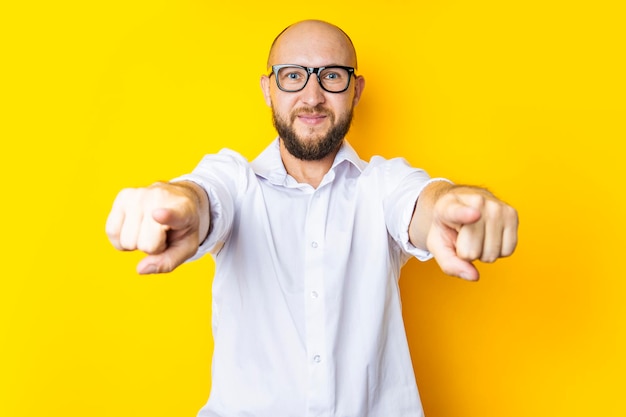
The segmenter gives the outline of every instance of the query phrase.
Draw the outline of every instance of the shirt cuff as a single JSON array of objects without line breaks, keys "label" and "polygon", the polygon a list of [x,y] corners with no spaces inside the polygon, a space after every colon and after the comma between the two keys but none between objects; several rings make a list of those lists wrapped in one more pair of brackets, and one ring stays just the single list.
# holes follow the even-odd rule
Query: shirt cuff
[{"label": "shirt cuff", "polygon": [[406,224],[407,226],[403,231],[401,238],[402,245],[405,252],[421,261],[426,261],[432,259],[433,255],[428,250],[417,248],[410,242],[409,231],[409,226],[419,197],[425,188],[432,183],[442,181],[452,183],[450,180],[443,178],[432,178],[425,182],[422,186],[418,188],[415,198],[412,205],[407,205],[402,215],[402,224]]},{"label": "shirt cuff", "polygon": [[200,244],[195,254],[186,261],[188,262],[196,260],[208,253],[217,254],[225,243],[225,239],[218,239],[223,234],[215,232],[220,226],[224,210],[217,192],[199,176],[192,174],[187,174],[171,180],[172,183],[186,181],[193,182],[204,190],[208,196],[210,216],[209,229],[206,237]]}]

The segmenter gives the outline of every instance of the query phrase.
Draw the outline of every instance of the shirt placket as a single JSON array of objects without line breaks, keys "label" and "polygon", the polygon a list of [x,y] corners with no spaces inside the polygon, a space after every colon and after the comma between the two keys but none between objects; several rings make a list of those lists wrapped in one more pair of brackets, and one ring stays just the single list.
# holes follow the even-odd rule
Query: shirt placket
[{"label": "shirt placket", "polygon": [[330,380],[329,375],[330,353],[327,346],[325,323],[325,307],[326,297],[324,285],[325,226],[328,206],[327,195],[323,190],[328,186],[315,191],[311,196],[307,212],[305,232],[305,263],[304,267],[305,301],[306,341],[309,381],[307,408],[307,416],[315,416],[326,415],[330,406],[328,396]]}]

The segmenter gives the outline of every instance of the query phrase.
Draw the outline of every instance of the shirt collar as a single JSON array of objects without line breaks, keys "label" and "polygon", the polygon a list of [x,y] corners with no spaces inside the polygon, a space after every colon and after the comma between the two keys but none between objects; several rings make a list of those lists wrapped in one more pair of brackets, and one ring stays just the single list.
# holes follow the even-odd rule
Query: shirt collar
[{"label": "shirt collar", "polygon": [[[280,157],[279,142],[278,137],[268,145],[251,163],[253,169],[256,174],[266,179],[276,185],[295,185],[294,179],[288,175]],[[331,171],[344,162],[350,163],[360,171],[361,173],[367,165],[366,161],[361,160],[356,152],[348,142],[344,140],[339,150],[331,167]]]}]

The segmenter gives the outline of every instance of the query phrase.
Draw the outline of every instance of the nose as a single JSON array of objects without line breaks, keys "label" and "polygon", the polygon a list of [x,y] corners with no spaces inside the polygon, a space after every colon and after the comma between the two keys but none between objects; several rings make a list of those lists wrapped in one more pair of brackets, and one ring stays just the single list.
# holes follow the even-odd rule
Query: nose
[{"label": "nose", "polygon": [[324,90],[322,89],[316,74],[311,74],[307,83],[304,89],[300,91],[301,95],[300,100],[305,104],[312,107],[325,102]]}]

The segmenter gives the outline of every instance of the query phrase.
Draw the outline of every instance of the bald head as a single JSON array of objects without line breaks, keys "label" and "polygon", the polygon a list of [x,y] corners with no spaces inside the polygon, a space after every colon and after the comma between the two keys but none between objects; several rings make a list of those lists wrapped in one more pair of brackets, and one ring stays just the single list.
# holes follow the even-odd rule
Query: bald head
[{"label": "bald head", "polygon": [[283,30],[276,38],[271,47],[267,64],[268,68],[277,64],[294,64],[306,66],[313,66],[342,65],[357,68],[356,52],[351,40],[347,34],[338,27],[327,22],[316,20],[306,20],[294,24]]}]

